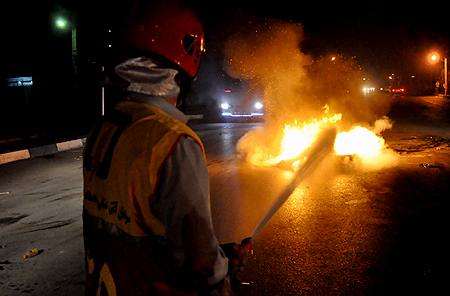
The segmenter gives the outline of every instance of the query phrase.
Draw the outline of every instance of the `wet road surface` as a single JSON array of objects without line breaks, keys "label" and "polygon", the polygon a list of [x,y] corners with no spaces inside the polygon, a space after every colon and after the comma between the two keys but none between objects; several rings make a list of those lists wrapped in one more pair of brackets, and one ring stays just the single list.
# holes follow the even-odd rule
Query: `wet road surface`
[{"label": "wet road surface", "polygon": [[[244,286],[238,295],[401,295],[407,294],[438,295],[447,294],[446,280],[449,244],[446,240],[449,187],[450,140],[449,117],[449,101],[439,97],[417,98],[404,97],[395,102],[390,114],[395,122],[394,128],[383,134],[389,146],[400,154],[400,161],[397,167],[374,172],[362,172],[353,167],[352,163],[340,157],[332,157],[310,178],[302,183],[255,240],[255,253],[249,260],[241,277],[252,286]],[[51,157],[28,160],[0,166],[0,295],[81,295],[83,291],[83,257],[81,219],[81,150],[71,150]],[[221,242],[237,241],[251,234],[258,221],[265,213],[276,196],[290,180],[291,175],[282,169],[256,168],[241,161],[235,151],[235,145],[239,138],[249,130],[258,127],[262,123],[227,123],[223,124],[202,124],[193,126],[204,142],[207,150],[211,189],[211,205],[217,236]],[[43,251],[37,256],[26,260],[22,259],[24,253],[34,247]]]}]

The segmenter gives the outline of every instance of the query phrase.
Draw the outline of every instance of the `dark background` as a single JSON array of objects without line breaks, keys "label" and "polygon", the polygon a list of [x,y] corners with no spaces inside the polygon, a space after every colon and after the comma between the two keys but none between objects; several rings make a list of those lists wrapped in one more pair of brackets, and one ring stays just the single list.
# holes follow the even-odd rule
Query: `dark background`
[{"label": "dark background", "polygon": [[[3,2],[0,14],[2,45],[0,59],[1,99],[0,127],[0,149],[7,150],[85,135],[101,113],[101,94],[100,83],[102,66],[107,66],[114,47],[114,32],[131,1],[27,1]],[[332,53],[356,58],[362,67],[374,80],[382,84],[390,73],[395,73],[404,84],[412,74],[424,85],[422,91],[427,93],[441,73],[439,67],[431,67],[425,63],[425,55],[433,48],[448,56],[450,26],[447,15],[449,10],[440,2],[399,3],[395,4],[381,1],[366,1],[362,4],[341,1],[328,3],[319,1],[302,2],[296,1],[193,1],[188,2],[198,13],[205,27],[207,51],[197,83],[207,82],[220,88],[229,86],[237,82],[226,75],[221,65],[222,47],[227,37],[252,23],[278,19],[303,24],[305,35],[301,50],[315,58]],[[8,87],[6,79],[19,76],[32,76],[34,85],[26,87]],[[55,16],[65,16],[69,22],[69,27],[66,31],[57,30],[54,25]],[[76,28],[76,55],[72,51],[72,28]],[[190,104],[196,104],[196,98],[190,97]]]}]

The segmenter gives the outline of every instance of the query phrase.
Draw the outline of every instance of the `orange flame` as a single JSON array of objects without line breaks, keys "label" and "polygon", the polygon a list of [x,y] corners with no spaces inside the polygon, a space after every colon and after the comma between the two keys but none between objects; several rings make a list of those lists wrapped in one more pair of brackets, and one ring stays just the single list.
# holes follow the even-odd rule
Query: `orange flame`
[{"label": "orange flame", "polygon": [[[277,146],[279,147],[279,151],[273,154],[269,153],[267,148],[259,146],[255,140],[251,138],[245,138],[247,151],[247,161],[258,166],[275,166],[281,164],[288,164],[291,168],[296,169],[302,160],[303,155],[312,145],[320,133],[325,127],[336,123],[342,119],[342,114],[335,114],[332,116],[325,116],[320,119],[315,119],[308,122],[285,124],[283,128],[280,142]],[[382,167],[387,165],[380,163],[388,160],[395,164],[394,153],[386,148],[385,140],[374,132],[365,127],[355,126],[351,130],[339,132],[335,140],[334,149],[336,155],[352,155],[361,161],[361,163],[375,167]],[[375,126],[374,130],[378,129]]]},{"label": "orange flame", "polygon": [[384,139],[378,136],[366,128],[358,126],[347,132],[342,132],[337,135],[334,146],[335,153],[338,155],[356,155],[362,158],[373,158],[379,156],[382,152],[385,147],[385,143]]},{"label": "orange flame", "polygon": [[[247,161],[258,166],[274,166],[284,162],[291,163],[294,168],[299,164],[299,161],[304,153],[313,144],[320,132],[325,126],[335,123],[342,119],[342,114],[335,114],[332,116],[325,116],[322,118],[300,123],[295,121],[291,124],[285,124],[282,130],[282,135],[280,143],[277,145],[279,148],[277,153],[270,153],[266,147],[262,147],[250,138],[245,139],[247,145],[245,145],[249,151],[247,151]],[[241,140],[240,145],[244,144]]]}]

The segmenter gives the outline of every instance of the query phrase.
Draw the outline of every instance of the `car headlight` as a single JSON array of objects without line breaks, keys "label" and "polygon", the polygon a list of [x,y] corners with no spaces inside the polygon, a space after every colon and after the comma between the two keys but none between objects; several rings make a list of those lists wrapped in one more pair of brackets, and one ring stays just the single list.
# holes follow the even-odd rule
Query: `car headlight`
[{"label": "car headlight", "polygon": [[230,106],[228,103],[225,102],[220,105],[223,110],[228,110]]},{"label": "car headlight", "polygon": [[257,101],[254,105],[254,108],[259,110],[263,108],[263,104],[262,103],[258,101],[258,103]]}]

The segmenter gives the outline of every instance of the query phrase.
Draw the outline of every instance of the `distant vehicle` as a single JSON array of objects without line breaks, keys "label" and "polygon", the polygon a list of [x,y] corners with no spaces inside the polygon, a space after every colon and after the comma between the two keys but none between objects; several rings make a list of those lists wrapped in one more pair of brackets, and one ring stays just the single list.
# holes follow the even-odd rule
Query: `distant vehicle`
[{"label": "distant vehicle", "polygon": [[257,99],[253,99],[255,100],[250,100],[246,102],[242,102],[236,103],[226,101],[222,101],[220,105],[221,112],[221,116],[225,118],[252,118],[256,119],[264,117],[264,106],[262,102]]},{"label": "distant vehicle", "polygon": [[389,90],[393,95],[402,95],[406,94],[406,88],[404,87],[390,87]]},{"label": "distant vehicle", "polygon": [[235,120],[258,121],[263,119],[264,115],[264,104],[262,99],[257,92],[249,88],[243,81],[238,84],[236,84],[231,88],[224,88],[222,94],[218,96],[217,104],[218,104],[220,114],[218,115],[224,120]]}]

